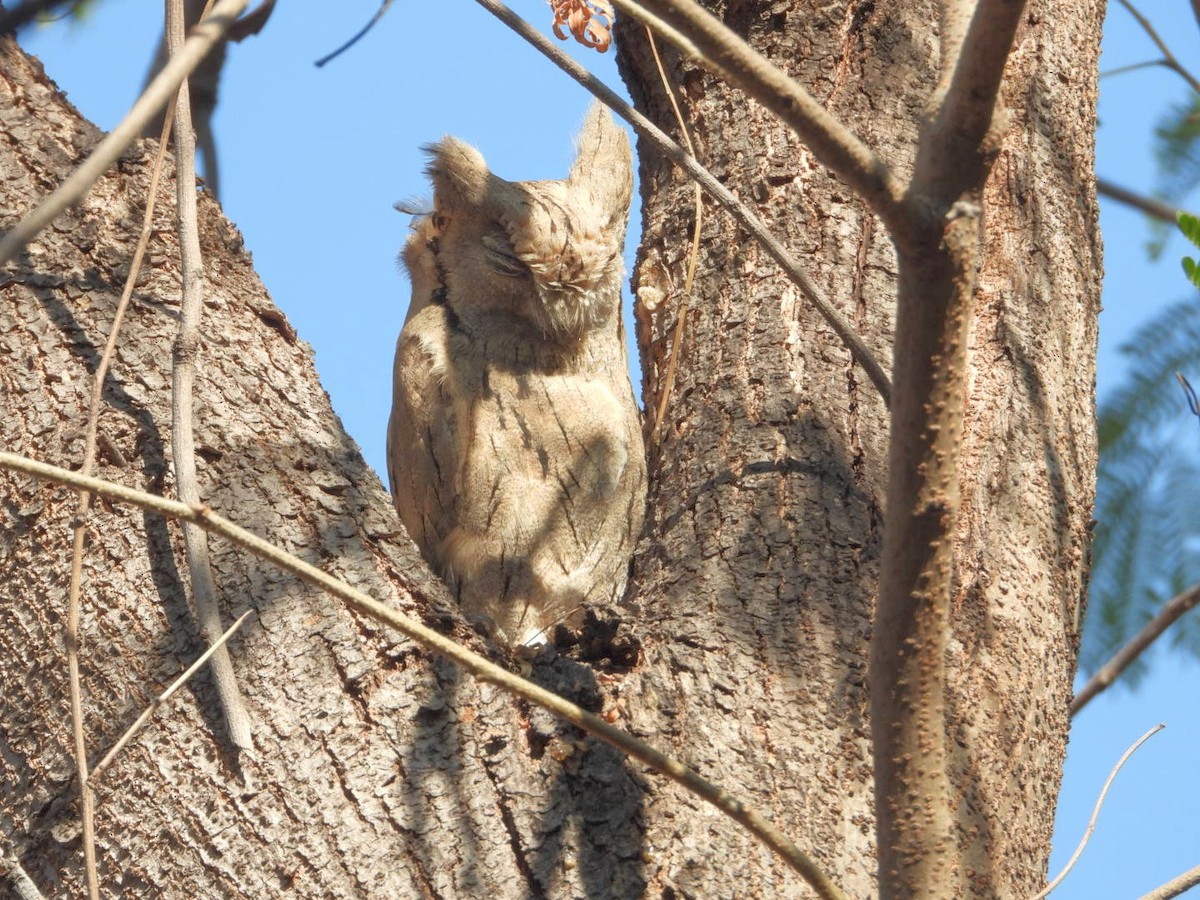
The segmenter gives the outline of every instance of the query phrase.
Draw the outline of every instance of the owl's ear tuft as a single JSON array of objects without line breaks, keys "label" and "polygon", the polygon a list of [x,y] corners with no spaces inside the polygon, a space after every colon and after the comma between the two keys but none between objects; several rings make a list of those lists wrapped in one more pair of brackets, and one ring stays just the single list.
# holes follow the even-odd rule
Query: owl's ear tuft
[{"label": "owl's ear tuft", "polygon": [[482,154],[472,146],[452,136],[447,136],[437,143],[422,148],[431,156],[426,171],[433,183],[435,205],[438,210],[480,206],[487,199],[490,181],[493,177]]},{"label": "owl's ear tuft", "polygon": [[594,203],[603,207],[614,220],[627,214],[632,194],[632,152],[625,131],[617,125],[607,108],[596,100],[590,108],[576,142],[578,150],[567,181],[573,189],[583,189]]}]

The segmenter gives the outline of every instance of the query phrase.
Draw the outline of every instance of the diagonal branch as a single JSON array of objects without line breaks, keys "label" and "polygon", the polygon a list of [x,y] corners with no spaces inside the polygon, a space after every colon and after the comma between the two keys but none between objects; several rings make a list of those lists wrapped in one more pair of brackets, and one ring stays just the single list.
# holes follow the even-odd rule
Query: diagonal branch
[{"label": "diagonal branch", "polygon": [[[1163,55],[1162,64],[1173,71],[1186,81],[1193,91],[1200,93],[1200,81],[1194,76],[1181,64],[1149,20],[1128,0],[1117,0],[1121,5],[1131,14]],[[1193,0],[1193,8],[1197,13],[1198,22],[1200,20],[1200,6]]]},{"label": "diagonal branch", "polygon": [[1138,900],[1170,900],[1181,895],[1192,888],[1200,884],[1200,864],[1143,896]]},{"label": "diagonal branch", "polygon": [[1200,604],[1200,584],[1195,586],[1169,600],[1151,621],[1107,662],[1100,668],[1074,698],[1070,707],[1070,716],[1074,716],[1093,699],[1113,684],[1120,674],[1144,652],[1173,624],[1186,613]]},{"label": "diagonal branch", "polygon": [[635,132],[680,168],[743,225],[799,288],[804,297],[815,307],[870,378],[886,405],[890,404],[891,382],[885,370],[862,339],[757,215],[694,158],[652,122],[624,101],[604,83],[552,44],[540,33],[499,0],[475,0],[632,126]]},{"label": "diagonal branch", "polygon": [[146,125],[174,96],[180,83],[195,69],[213,46],[248,5],[248,0],[218,0],[211,15],[204,18],[191,32],[181,51],[150,83],[122,121],[99,143],[85,162],[38,206],[0,240],[0,265],[11,261],[23,247],[62,212],[80,202],[94,184],[141,134]]},{"label": "diagonal branch", "polygon": [[802,138],[815,156],[854,189],[885,223],[895,224],[903,218],[901,207],[903,187],[884,161],[801,86],[710,13],[691,0],[614,0],[614,5],[655,30],[677,48],[723,76],[780,118]]},{"label": "diagonal branch", "polygon": [[91,772],[90,781],[93,786],[116,757],[140,731],[155,713],[197,673],[255,611],[251,609],[246,611],[173,682],[153,700],[95,766]]},{"label": "diagonal branch", "polygon": [[1148,197],[1122,187],[1102,178],[1097,178],[1096,183],[1097,192],[1101,195],[1117,201],[1159,220],[1174,225],[1176,222],[1179,209],[1154,198]]},{"label": "diagonal branch", "polygon": [[509,671],[426,626],[220,516],[201,504],[190,505],[77,473],[5,451],[0,451],[0,469],[24,473],[38,479],[89,492],[198,526],[237,545],[341,600],[348,608],[389,627],[455,663],[473,675],[541,707],[602,740],[701,797],[749,831],[803,877],[823,899],[845,900],[845,895],[811,859],[759,813],[685,765],[581,707]]}]

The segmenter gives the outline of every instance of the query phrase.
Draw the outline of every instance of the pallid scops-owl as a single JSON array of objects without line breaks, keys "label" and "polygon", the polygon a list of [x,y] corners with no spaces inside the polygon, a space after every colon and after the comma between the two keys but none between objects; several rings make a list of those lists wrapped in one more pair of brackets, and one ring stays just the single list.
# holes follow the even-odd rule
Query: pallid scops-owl
[{"label": "pallid scops-owl", "polygon": [[388,433],[388,471],[395,505],[410,536],[470,617],[522,645],[542,644],[558,622],[577,622],[588,603],[619,599],[643,520],[646,474],[640,416],[630,383],[621,317],[622,249],[632,189],[629,141],[602,106],[595,104],[578,135],[578,154],[565,181],[508,182],[491,173],[479,151],[450,136],[428,148],[435,211],[417,222],[402,254],[413,284],[412,300],[395,355],[393,404]]}]

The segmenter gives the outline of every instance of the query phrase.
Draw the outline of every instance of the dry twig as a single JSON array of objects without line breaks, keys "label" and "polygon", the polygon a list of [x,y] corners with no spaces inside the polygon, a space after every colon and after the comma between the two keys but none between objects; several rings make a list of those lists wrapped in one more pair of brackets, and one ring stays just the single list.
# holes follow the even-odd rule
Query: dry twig
[{"label": "dry twig", "polygon": [[1061,872],[1040,892],[1031,900],[1042,900],[1058,886],[1077,862],[1090,839],[1094,831],[1101,807],[1111,786],[1120,770],[1134,753],[1150,738],[1164,728],[1165,724],[1158,724],[1143,735],[1122,755],[1108,776],[1099,795],[1081,841]]},{"label": "dry twig", "polygon": [[1140,900],[1170,900],[1181,895],[1192,888],[1200,885],[1200,866],[1196,866],[1184,873],[1141,897]]},{"label": "dry twig", "polygon": [[[184,79],[179,85],[176,103],[175,167],[182,289],[179,329],[173,351],[172,386],[172,455],[177,493],[182,501],[191,505],[201,503],[195,460],[195,446],[193,426],[193,393],[201,335],[200,318],[203,306],[204,278],[197,220],[195,161],[195,138],[192,126],[188,81]],[[215,580],[212,573],[206,533],[201,529],[186,523],[183,528],[188,573],[200,634],[209,645],[222,633]],[[240,752],[253,749],[250,725],[227,648],[221,647],[212,655],[211,668],[230,738]],[[181,51],[184,41],[185,17],[183,0],[168,0],[167,45],[172,59]]]},{"label": "dry twig", "polygon": [[153,700],[91,771],[90,782],[94,784],[119,753],[137,734],[157,711],[184,685],[190,680],[245,622],[256,611],[248,609],[167,688]]},{"label": "dry twig", "polygon": [[[651,434],[651,445],[656,448],[661,443],[663,422],[673,389],[679,357],[684,337],[697,264],[702,224],[702,188],[698,182],[694,182],[694,217],[692,241],[688,257],[684,286],[679,295],[676,307],[676,321],[667,369],[662,385]],[[665,93],[669,99],[688,153],[695,159],[695,148],[673,90],[667,77],[657,48],[652,29],[646,26],[645,31]]]}]

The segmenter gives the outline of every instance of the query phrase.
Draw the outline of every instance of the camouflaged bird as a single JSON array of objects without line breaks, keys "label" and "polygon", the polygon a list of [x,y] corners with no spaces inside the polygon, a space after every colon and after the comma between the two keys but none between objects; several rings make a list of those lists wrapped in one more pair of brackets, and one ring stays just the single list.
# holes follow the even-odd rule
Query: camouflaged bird
[{"label": "camouflaged bird", "polygon": [[602,106],[595,104],[578,137],[578,154],[565,181],[508,182],[492,174],[478,151],[451,136],[428,148],[435,212],[417,222],[403,254],[413,284],[412,300],[395,355],[393,404],[388,433],[388,472],[395,504],[405,527],[432,567],[446,580],[468,617],[502,631],[505,639],[523,645],[541,644],[556,623],[577,621],[588,602],[616,600],[624,590],[630,558],[641,528],[645,501],[645,464],[640,417],[629,379],[620,309],[621,255],[632,189],[630,143]]}]

